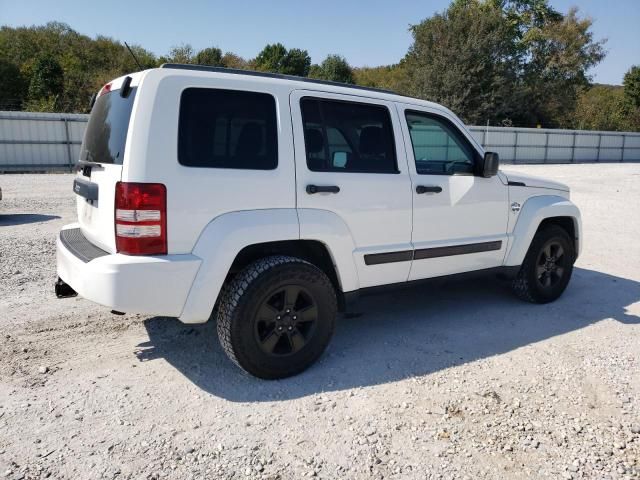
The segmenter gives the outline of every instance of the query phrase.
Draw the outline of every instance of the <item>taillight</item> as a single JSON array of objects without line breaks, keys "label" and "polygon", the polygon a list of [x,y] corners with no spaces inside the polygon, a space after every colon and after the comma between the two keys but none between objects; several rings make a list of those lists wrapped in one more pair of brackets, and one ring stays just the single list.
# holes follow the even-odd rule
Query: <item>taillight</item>
[{"label": "taillight", "polygon": [[167,254],[166,188],[163,184],[151,183],[136,183],[118,182],[116,186],[115,203],[115,223],[116,249],[119,253],[135,255]]}]

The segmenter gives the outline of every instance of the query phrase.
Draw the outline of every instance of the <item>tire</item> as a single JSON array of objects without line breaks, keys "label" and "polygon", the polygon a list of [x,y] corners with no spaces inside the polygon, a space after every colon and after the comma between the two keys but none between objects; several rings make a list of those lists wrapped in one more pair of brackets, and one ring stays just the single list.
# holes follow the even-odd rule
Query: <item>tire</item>
[{"label": "tire", "polygon": [[302,372],[315,362],[325,350],[333,334],[337,309],[336,293],[331,282],[325,273],[313,265],[301,259],[287,256],[269,256],[251,264],[238,274],[222,290],[216,315],[218,335],[222,346],[229,358],[237,365],[250,374],[263,379],[278,379],[288,377]]},{"label": "tire", "polygon": [[549,225],[538,231],[535,235],[519,271],[512,283],[512,288],[515,294],[521,299],[529,302],[542,304],[551,302],[560,297],[566,288],[571,277],[575,258],[575,248],[572,239],[564,229],[556,225]]}]

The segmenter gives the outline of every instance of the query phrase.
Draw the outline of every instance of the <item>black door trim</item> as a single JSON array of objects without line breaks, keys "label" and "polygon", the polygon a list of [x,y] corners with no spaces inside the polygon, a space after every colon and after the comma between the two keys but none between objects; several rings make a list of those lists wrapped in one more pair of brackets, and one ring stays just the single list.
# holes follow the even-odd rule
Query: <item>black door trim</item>
[{"label": "black door trim", "polygon": [[383,253],[373,254],[368,254],[364,256],[365,264],[368,265],[374,265],[399,262],[410,261],[413,259],[413,250],[406,250],[404,251],[400,251]]},{"label": "black door trim", "polygon": [[490,242],[486,242],[462,245],[451,246],[430,248],[415,250],[414,255],[415,260],[435,258],[449,256],[477,253],[491,251],[500,250],[502,241],[494,241]]},{"label": "black door trim", "polygon": [[420,249],[414,251],[408,250],[364,255],[365,265],[375,265],[425,259],[484,252],[500,250],[502,245],[502,241],[493,241],[470,244]]}]

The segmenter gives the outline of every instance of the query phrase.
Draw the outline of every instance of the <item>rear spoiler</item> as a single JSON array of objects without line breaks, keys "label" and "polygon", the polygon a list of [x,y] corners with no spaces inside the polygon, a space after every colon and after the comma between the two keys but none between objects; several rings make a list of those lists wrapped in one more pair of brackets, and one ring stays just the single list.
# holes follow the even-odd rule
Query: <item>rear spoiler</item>
[{"label": "rear spoiler", "polygon": [[[119,93],[121,97],[125,98],[130,94],[131,88],[132,77],[126,76],[123,81],[122,85],[120,88]],[[91,111],[98,97],[98,93],[94,93],[90,98],[89,107],[89,112]]]}]

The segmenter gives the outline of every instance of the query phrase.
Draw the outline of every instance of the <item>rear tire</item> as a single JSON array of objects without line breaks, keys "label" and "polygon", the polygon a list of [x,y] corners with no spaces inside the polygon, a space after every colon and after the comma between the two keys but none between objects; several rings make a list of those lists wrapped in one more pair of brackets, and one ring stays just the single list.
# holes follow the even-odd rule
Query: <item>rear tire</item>
[{"label": "rear tire", "polygon": [[238,274],[223,288],[217,310],[217,331],[222,346],[229,358],[241,368],[252,375],[265,379],[278,379],[298,374],[314,363],[325,350],[333,334],[337,307],[336,295],[332,283],[322,270],[301,259],[285,256],[271,256],[259,260],[251,264]]},{"label": "rear tire", "polygon": [[573,241],[567,232],[562,228],[556,225],[549,225],[536,233],[519,271],[512,284],[512,288],[515,294],[521,299],[529,302],[542,304],[551,302],[560,297],[566,288],[571,277],[575,258],[575,250]]}]

